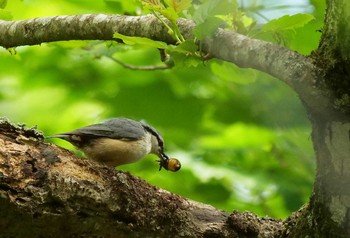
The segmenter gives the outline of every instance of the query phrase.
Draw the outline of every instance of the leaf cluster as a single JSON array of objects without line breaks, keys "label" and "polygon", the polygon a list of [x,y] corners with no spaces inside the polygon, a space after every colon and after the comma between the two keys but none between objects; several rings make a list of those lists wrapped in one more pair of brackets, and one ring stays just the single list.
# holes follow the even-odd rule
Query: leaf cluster
[{"label": "leaf cluster", "polygon": [[[191,6],[191,0],[161,0],[163,1],[157,0],[141,0],[144,5],[145,8],[149,10],[165,25],[168,30],[168,33],[174,37],[177,41],[179,43],[184,42],[185,40],[181,33],[177,24],[177,21],[181,12],[185,10]],[[166,22],[162,19],[162,16],[169,20],[171,24],[171,26]]]}]

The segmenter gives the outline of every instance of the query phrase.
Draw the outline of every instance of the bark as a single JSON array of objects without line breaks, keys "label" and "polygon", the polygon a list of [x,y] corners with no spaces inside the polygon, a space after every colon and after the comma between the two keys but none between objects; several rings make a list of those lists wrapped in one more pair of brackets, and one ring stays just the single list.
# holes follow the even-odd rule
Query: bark
[{"label": "bark", "polygon": [[350,83],[349,79],[350,69],[350,27],[348,23],[350,20],[350,1],[342,0],[337,1],[333,0],[327,0],[327,9],[323,31],[319,47],[314,53],[313,56],[317,65],[322,68],[325,73],[324,80],[318,83],[322,88],[328,90],[328,94],[332,99],[336,108],[343,112],[350,113]]},{"label": "bark", "polygon": [[317,161],[319,168],[317,171],[311,208],[316,217],[321,217],[327,215],[331,217],[328,221],[322,220],[319,221],[318,227],[313,224],[314,228],[319,230],[323,230],[324,235],[326,230],[331,238],[337,235],[340,237],[348,237],[350,233],[350,192],[349,188],[350,180],[350,165],[349,160],[350,146],[349,142],[350,122],[332,120],[331,122],[324,122],[320,121],[314,124],[313,135],[313,139],[316,147]]},{"label": "bark", "polygon": [[349,158],[350,146],[349,142],[350,136],[350,123],[348,122],[333,120],[331,121],[319,119],[313,123],[313,131],[312,135],[318,166],[316,173],[316,177],[312,196],[308,207],[300,214],[300,219],[289,236],[294,237],[304,237],[308,235],[311,237],[349,237],[350,231],[350,191],[349,187],[350,181],[350,167]]},{"label": "bark", "polygon": [[[46,42],[73,40],[115,40],[112,35],[116,32],[129,36],[138,36],[166,42],[172,45],[176,43],[172,36],[168,34],[167,30],[159,20],[152,15],[140,16],[107,15],[105,14],[84,14],[82,15],[61,16],[36,18],[28,20],[12,21],[6,21],[0,20],[0,45],[6,48],[27,45],[34,45]],[[184,37],[188,38],[192,38],[192,30],[194,26],[193,22],[183,19],[179,21],[179,26]]]},{"label": "bark", "polygon": [[211,206],[192,201],[150,185],[145,181],[128,173],[99,165],[92,161],[77,158],[69,151],[43,141],[43,135],[35,129],[25,129],[21,126],[12,125],[8,121],[0,120],[0,223],[1,237],[68,237],[220,237],[279,237],[290,222],[286,225],[281,221],[268,218],[259,218],[250,212],[242,213],[235,212],[231,214],[216,209]]}]

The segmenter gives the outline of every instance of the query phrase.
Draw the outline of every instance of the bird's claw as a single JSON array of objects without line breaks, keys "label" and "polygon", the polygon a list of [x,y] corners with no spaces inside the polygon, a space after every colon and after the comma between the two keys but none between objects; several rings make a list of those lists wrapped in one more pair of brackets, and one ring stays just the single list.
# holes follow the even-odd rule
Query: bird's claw
[{"label": "bird's claw", "polygon": [[159,163],[159,171],[163,168],[167,170],[168,170],[168,164],[169,160],[168,156],[163,153],[161,153],[160,159],[156,161]]}]

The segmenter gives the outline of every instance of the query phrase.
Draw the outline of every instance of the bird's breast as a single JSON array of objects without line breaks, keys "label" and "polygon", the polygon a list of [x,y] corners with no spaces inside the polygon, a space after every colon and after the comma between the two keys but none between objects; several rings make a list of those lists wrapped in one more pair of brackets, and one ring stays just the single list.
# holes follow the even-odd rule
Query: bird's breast
[{"label": "bird's breast", "polygon": [[146,155],[151,152],[151,144],[148,142],[149,138],[143,138],[139,140],[123,140],[107,138],[99,138],[87,147],[83,148],[84,153],[90,158],[114,167],[124,164],[132,163],[142,158]]}]

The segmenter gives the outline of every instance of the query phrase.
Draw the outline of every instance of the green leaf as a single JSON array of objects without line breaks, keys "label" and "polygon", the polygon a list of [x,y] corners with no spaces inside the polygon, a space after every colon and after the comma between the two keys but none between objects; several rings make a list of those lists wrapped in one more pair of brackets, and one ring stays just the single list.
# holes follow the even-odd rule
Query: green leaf
[{"label": "green leaf", "polygon": [[192,19],[196,22],[196,26],[194,30],[194,34],[197,38],[202,39],[207,36],[213,35],[217,29],[221,24],[225,22],[223,18],[217,17],[226,15],[231,14],[236,10],[238,6],[236,1],[224,0],[213,0],[211,1],[207,1],[198,7],[195,12]]},{"label": "green leaf", "polygon": [[154,48],[166,49],[170,49],[170,48],[166,43],[158,41],[155,41],[147,38],[141,37],[132,37],[123,35],[118,33],[114,33],[113,37],[116,38],[123,40],[124,43],[130,45],[139,45],[146,46]]},{"label": "green leaf", "polygon": [[142,3],[153,6],[163,6],[160,1],[161,0],[141,0]]},{"label": "green leaf", "polygon": [[177,20],[179,17],[174,9],[170,7],[168,7],[164,9],[159,9],[158,12],[160,13],[174,24],[176,24]]},{"label": "green leaf", "polygon": [[208,36],[212,36],[218,28],[218,27],[225,21],[216,17],[208,17],[205,21],[201,23],[196,26],[193,32],[194,32],[195,37],[199,38],[197,39],[202,39]]},{"label": "green leaf", "polygon": [[153,14],[156,16],[157,15],[153,13],[156,12],[163,14],[160,12],[163,11],[167,12],[166,7],[158,0],[141,0],[142,3],[144,8],[148,10]]},{"label": "green leaf", "polygon": [[165,0],[164,2],[170,7],[177,13],[179,13],[184,10],[185,10],[191,6],[191,0]]},{"label": "green leaf", "polygon": [[12,20],[13,16],[12,16],[11,12],[6,10],[0,9],[0,19],[3,20]]},{"label": "green leaf", "polygon": [[307,14],[298,14],[294,15],[286,15],[280,18],[272,20],[266,24],[262,27],[262,31],[266,32],[271,31],[276,31],[293,30],[293,29],[302,27],[309,22],[314,19],[315,19],[313,15]]},{"label": "green leaf", "polygon": [[195,40],[186,40],[186,41],[181,43],[178,45],[174,47],[173,51],[186,54],[194,54],[198,49],[198,45],[193,41]]},{"label": "green leaf", "polygon": [[242,69],[231,63],[225,62],[219,62],[213,61],[210,66],[213,73],[215,74],[223,80],[229,81],[241,84],[248,84],[254,82],[256,78],[256,74],[254,70],[250,69]]},{"label": "green leaf", "polygon": [[189,55],[184,55],[186,54],[176,52],[172,52],[171,54],[171,58],[173,59],[176,66],[179,67],[183,67],[187,68],[192,67],[196,67],[202,62],[200,59],[200,58]]},{"label": "green leaf", "polygon": [[0,8],[3,9],[5,8],[7,4],[7,0],[0,0]]},{"label": "green leaf", "polygon": [[198,24],[204,23],[207,19],[207,18],[212,17],[219,15],[226,15],[233,12],[233,10],[237,8],[238,5],[237,5],[236,1],[224,0],[210,0],[212,1],[207,1],[201,5],[199,7],[195,12],[193,18],[194,21]]}]

